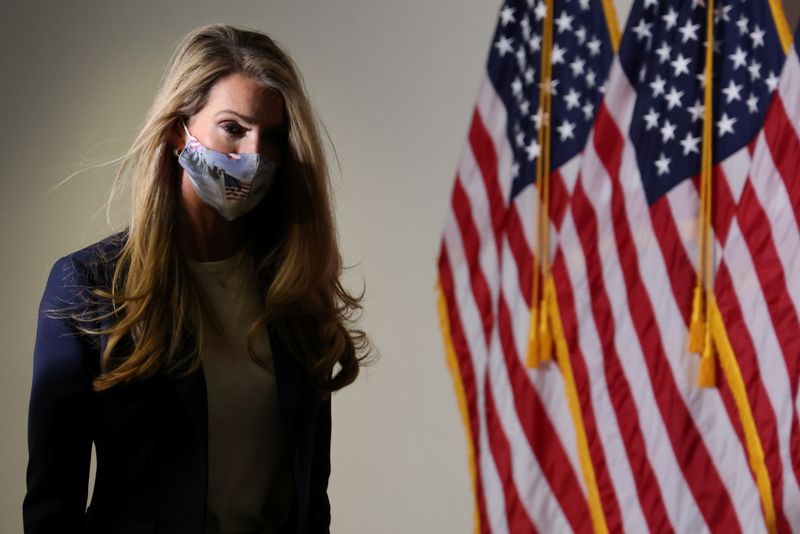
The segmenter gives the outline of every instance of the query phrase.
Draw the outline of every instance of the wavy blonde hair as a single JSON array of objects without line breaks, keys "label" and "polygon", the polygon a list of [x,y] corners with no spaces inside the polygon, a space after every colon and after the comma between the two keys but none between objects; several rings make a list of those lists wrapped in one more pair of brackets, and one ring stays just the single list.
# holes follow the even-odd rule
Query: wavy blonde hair
[{"label": "wavy blonde hair", "polygon": [[[369,353],[370,343],[364,331],[354,327],[364,294],[351,296],[341,283],[342,262],[335,226],[328,169],[319,130],[298,69],[287,53],[272,39],[263,33],[215,23],[197,28],[183,37],[172,57],[153,102],[129,151],[121,157],[109,204],[124,182],[131,182],[132,206],[126,239],[119,252],[108,287],[92,287],[92,294],[104,303],[92,321],[115,319],[108,328],[81,326],[84,333],[109,335],[101,357],[101,374],[92,381],[96,392],[120,383],[146,378],[162,371],[188,367],[187,373],[199,367],[202,341],[202,307],[187,264],[176,245],[181,171],[167,137],[170,130],[205,107],[210,88],[222,77],[238,72],[283,95],[289,124],[284,160],[268,196],[252,211],[244,215],[245,238],[263,288],[264,312],[248,331],[248,351],[254,360],[253,333],[264,326],[303,364],[323,397],[353,382]],[[193,350],[185,351],[188,340]]]}]

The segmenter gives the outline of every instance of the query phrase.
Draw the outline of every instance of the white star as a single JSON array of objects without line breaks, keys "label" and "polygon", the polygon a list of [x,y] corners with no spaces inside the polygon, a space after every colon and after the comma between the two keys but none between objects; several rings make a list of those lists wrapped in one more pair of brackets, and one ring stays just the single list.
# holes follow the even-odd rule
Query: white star
[{"label": "white star", "polygon": [[552,49],[551,60],[552,64],[564,63],[564,56],[566,52],[566,49],[561,47],[555,42]]},{"label": "white star", "polygon": [[700,24],[696,24],[692,25],[691,20],[687,19],[686,24],[678,30],[682,35],[682,41],[685,45],[690,39],[692,40],[697,40],[697,31],[700,27]]},{"label": "white star", "polygon": [[519,173],[520,165],[516,162],[515,161],[512,165],[511,170],[512,174],[512,178],[514,178],[518,177]]},{"label": "white star", "polygon": [[777,87],[779,83],[779,79],[771,70],[768,77],[765,81],[770,92],[774,91]]},{"label": "white star", "polygon": [[739,67],[746,66],[747,62],[747,56],[744,50],[738,45],[734,54],[730,54],[729,57],[733,62],[734,71],[735,69],[736,71]]},{"label": "white star", "polygon": [[704,0],[692,0],[692,7],[693,9],[698,8],[705,8],[705,4]]},{"label": "white star", "polygon": [[529,43],[529,45],[533,53],[534,52],[539,51],[541,48],[542,37],[538,34],[534,34]]},{"label": "white star", "polygon": [[645,38],[651,38],[652,34],[650,30],[653,24],[648,23],[647,24],[643,18],[639,20],[639,23],[632,29],[637,36],[639,42]]},{"label": "white star", "polygon": [[525,100],[524,100],[519,104],[520,111],[522,115],[527,115],[529,111],[530,103],[529,101]]},{"label": "white star", "polygon": [[502,35],[496,44],[495,42],[495,46],[498,50],[500,57],[502,57],[508,52],[513,52],[512,44],[513,40]]},{"label": "white star", "polygon": [[531,116],[531,119],[534,123],[535,128],[537,131],[541,128],[544,118],[544,114],[541,109],[540,107],[535,114]]},{"label": "white star", "polygon": [[685,156],[692,152],[699,153],[698,145],[700,141],[701,137],[692,137],[691,132],[687,132],[686,136],[683,140],[679,141],[683,148],[683,155]]},{"label": "white star", "polygon": [[671,51],[671,47],[664,41],[661,46],[655,51],[659,58],[660,63],[663,63],[669,59]]},{"label": "white star", "polygon": [[530,38],[531,34],[531,28],[530,23],[528,18],[524,17],[523,18],[520,23],[524,40],[528,40]]},{"label": "white star", "polygon": [[729,104],[734,100],[741,100],[740,92],[742,88],[742,85],[735,84],[734,80],[731,78],[729,85],[721,91],[726,95],[726,103]]},{"label": "white star", "polygon": [[692,122],[696,122],[702,118],[705,110],[705,106],[700,102],[699,97],[693,106],[687,108],[687,111],[691,114]]},{"label": "white star", "polygon": [[681,99],[684,93],[683,91],[679,91],[673,86],[668,94],[665,95],[665,99],[667,100],[668,104],[668,109],[671,110],[675,107],[681,107]]},{"label": "white star", "polygon": [[520,68],[521,69],[525,66],[526,60],[526,55],[525,50],[523,46],[520,46],[515,54]]},{"label": "white star", "polygon": [[533,83],[535,76],[535,71],[532,67],[528,67],[524,73],[525,83],[529,84]]},{"label": "white star", "polygon": [[600,51],[601,42],[594,36],[587,44],[588,49],[591,56],[599,55]]},{"label": "white star", "polygon": [[587,87],[592,88],[596,85],[596,75],[593,70],[589,69],[585,75]]},{"label": "white star", "polygon": [[575,126],[573,123],[571,123],[565,119],[562,123],[557,129],[560,136],[560,140],[563,141],[568,138],[575,138],[573,133]]},{"label": "white star", "polygon": [[721,4],[715,7],[715,11],[714,22],[717,23],[721,19],[727,23],[730,19],[728,13],[731,9],[731,5],[725,5]]},{"label": "white star", "polygon": [[578,30],[575,31],[575,35],[579,45],[583,45],[586,39],[586,35],[587,31],[585,27],[581,26]]},{"label": "white star", "polygon": [[671,161],[671,158],[667,158],[663,152],[662,152],[659,159],[654,162],[656,166],[658,175],[660,176],[669,172],[669,165]]},{"label": "white star", "polygon": [[563,97],[566,103],[568,110],[581,106],[579,101],[581,94],[573,88],[571,88],[568,94]]},{"label": "white star", "polygon": [[659,74],[657,74],[655,79],[649,84],[653,91],[653,96],[654,98],[665,92],[665,85],[666,81],[661,78]]},{"label": "white star", "polygon": [[518,147],[522,147],[524,143],[524,133],[520,131],[516,134],[515,139],[516,144]]},{"label": "white star", "polygon": [[678,17],[678,13],[673,9],[675,8],[670,7],[669,11],[666,15],[662,16],[662,18],[666,25],[666,29],[669,30],[676,26]]},{"label": "white star", "polygon": [[754,59],[748,67],[749,72],[751,77],[751,81],[754,81],[761,78],[760,72],[761,64],[757,63]]},{"label": "white star", "polygon": [[534,10],[534,15],[538,22],[538,20],[542,20],[547,14],[547,8],[544,2],[539,2],[539,3]]},{"label": "white star", "polygon": [[761,29],[758,24],[756,24],[753,31],[749,34],[751,39],[753,43],[753,47],[754,49],[764,45],[764,41],[765,31]]},{"label": "white star", "polygon": [[689,74],[688,66],[692,60],[683,56],[680,52],[675,60],[670,62],[673,67],[675,76],[678,76],[683,73]]},{"label": "white star", "polygon": [[728,117],[727,113],[723,113],[722,118],[716,123],[719,129],[718,134],[721,138],[725,133],[729,133],[734,134],[734,130],[733,125],[737,120],[736,118],[732,118]]},{"label": "white star", "polygon": [[748,33],[748,25],[749,19],[743,14],[741,14],[740,17],[736,23],[741,35]]},{"label": "white star", "polygon": [[658,3],[658,0],[645,0],[645,9],[649,7],[657,7]]},{"label": "white star", "polygon": [[588,11],[590,8],[590,0],[579,0],[580,8],[584,11]]},{"label": "white star", "polygon": [[577,77],[584,72],[585,61],[580,57],[576,56],[575,60],[571,63],[570,62],[570,67],[572,70],[573,77]]},{"label": "white star", "polygon": [[515,96],[519,97],[520,96],[523,89],[523,85],[521,80],[517,77],[511,83],[512,92]]},{"label": "white star", "polygon": [[747,100],[746,103],[748,107],[749,113],[753,114],[758,112],[758,99],[752,92],[750,96]]},{"label": "white star", "polygon": [[502,26],[506,26],[508,24],[516,21],[514,15],[515,9],[509,6],[505,6],[500,12],[501,22]]},{"label": "white star", "polygon": [[593,106],[590,102],[586,101],[588,102],[581,108],[584,114],[585,120],[590,120],[593,114],[593,110],[594,110]]},{"label": "white star", "polygon": [[696,77],[699,82],[701,87],[704,88],[705,86],[705,72],[704,70],[697,74]]},{"label": "white star", "polygon": [[648,113],[644,117],[646,123],[646,130],[648,131],[652,129],[658,127],[658,121],[660,114],[656,112],[653,108],[650,108]]},{"label": "white star", "polygon": [[676,126],[671,123],[668,119],[666,119],[663,126],[659,129],[662,135],[662,142],[666,143],[667,141],[675,138],[675,132]]},{"label": "white star", "polygon": [[567,30],[572,30],[572,25],[573,17],[568,15],[566,11],[562,11],[561,15],[554,21],[558,28],[558,33],[562,33]]},{"label": "white star", "polygon": [[556,79],[551,79],[547,82],[540,82],[540,89],[549,93],[553,94],[557,94],[556,88],[560,81]]},{"label": "white star", "polygon": [[535,158],[539,156],[541,148],[536,139],[532,139],[529,145],[526,146],[524,150],[527,152],[528,160],[530,162],[534,160]]}]

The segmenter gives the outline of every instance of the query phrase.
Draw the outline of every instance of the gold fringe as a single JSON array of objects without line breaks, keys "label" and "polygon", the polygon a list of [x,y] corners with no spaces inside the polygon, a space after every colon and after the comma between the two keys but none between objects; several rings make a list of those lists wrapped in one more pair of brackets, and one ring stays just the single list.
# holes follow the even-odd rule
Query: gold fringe
[{"label": "gold fringe", "polygon": [[771,489],[771,482],[765,462],[764,452],[747,395],[745,384],[726,331],[723,320],[716,303],[714,296],[710,294],[709,315],[709,323],[715,345],[719,353],[720,365],[734,400],[745,437],[746,446],[750,468],[756,481],[759,492],[767,530],[772,534],[777,532],[776,514]]},{"label": "gold fringe", "polygon": [[452,379],[467,443],[468,465],[473,492],[473,534],[481,533],[481,527],[477,496],[478,492],[477,469],[475,454],[473,447],[473,439],[469,422],[469,416],[464,389],[452,340],[446,301],[440,282],[437,278],[437,305],[440,328],[443,339],[448,367]]},{"label": "gold fringe", "polygon": [[576,436],[576,444],[583,477],[587,491],[587,499],[593,526],[595,534],[607,534],[608,528],[597,485],[596,477],[589,450],[588,442],[577,390],[569,356],[569,349],[566,341],[560,316],[554,281],[551,275],[546,281],[545,294],[556,350],[556,356],[564,381],[566,394]]}]

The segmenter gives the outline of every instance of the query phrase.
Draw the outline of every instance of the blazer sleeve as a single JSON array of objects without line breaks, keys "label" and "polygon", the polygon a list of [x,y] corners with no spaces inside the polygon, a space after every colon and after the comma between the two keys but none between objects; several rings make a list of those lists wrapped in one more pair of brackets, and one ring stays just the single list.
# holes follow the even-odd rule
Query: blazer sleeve
[{"label": "blazer sleeve", "polygon": [[68,256],[54,262],[39,307],[38,323],[33,358],[33,369],[28,418],[28,461],[26,475],[27,488],[22,507],[25,534],[79,533],[85,530],[85,515],[91,453],[91,376],[86,364],[90,349],[84,336],[79,335],[73,322],[67,319],[47,317],[46,310],[75,304],[80,288],[85,286],[85,280]]},{"label": "blazer sleeve", "polygon": [[306,525],[306,531],[310,534],[329,534],[331,518],[330,503],[327,491],[331,468],[330,458],[331,432],[331,399],[321,401],[318,415],[311,469],[309,507]]}]

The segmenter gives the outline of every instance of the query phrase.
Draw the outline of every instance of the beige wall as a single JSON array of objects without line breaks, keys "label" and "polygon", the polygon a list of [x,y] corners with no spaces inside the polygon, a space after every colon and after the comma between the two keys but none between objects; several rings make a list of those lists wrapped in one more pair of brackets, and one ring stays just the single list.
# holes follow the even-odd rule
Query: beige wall
[{"label": "beige wall", "polygon": [[[471,531],[471,506],[464,439],[437,326],[434,295],[435,257],[455,168],[481,75],[500,1],[470,0],[269,0],[226,2],[141,0],[136,2],[4,2],[0,12],[2,141],[0,151],[4,165],[0,215],[3,255],[1,333],[4,344],[4,369],[0,376],[0,414],[4,435],[0,445],[0,532],[20,532],[26,458],[26,417],[37,306],[50,267],[56,258],[105,236],[125,222],[120,216],[114,229],[107,227],[101,210],[111,182],[112,167],[83,172],[53,191],[53,186],[84,165],[118,156],[128,145],[151,98],[168,56],[180,35],[201,23],[226,22],[265,30],[287,46],[304,73],[313,100],[336,146],[343,171],[335,174],[338,219],[346,263],[357,266],[348,280],[356,289],[362,276],[368,283],[365,322],[383,357],[357,384],[335,395],[331,489],[334,533],[434,533]],[[620,20],[626,16],[630,0],[618,0]]]}]

